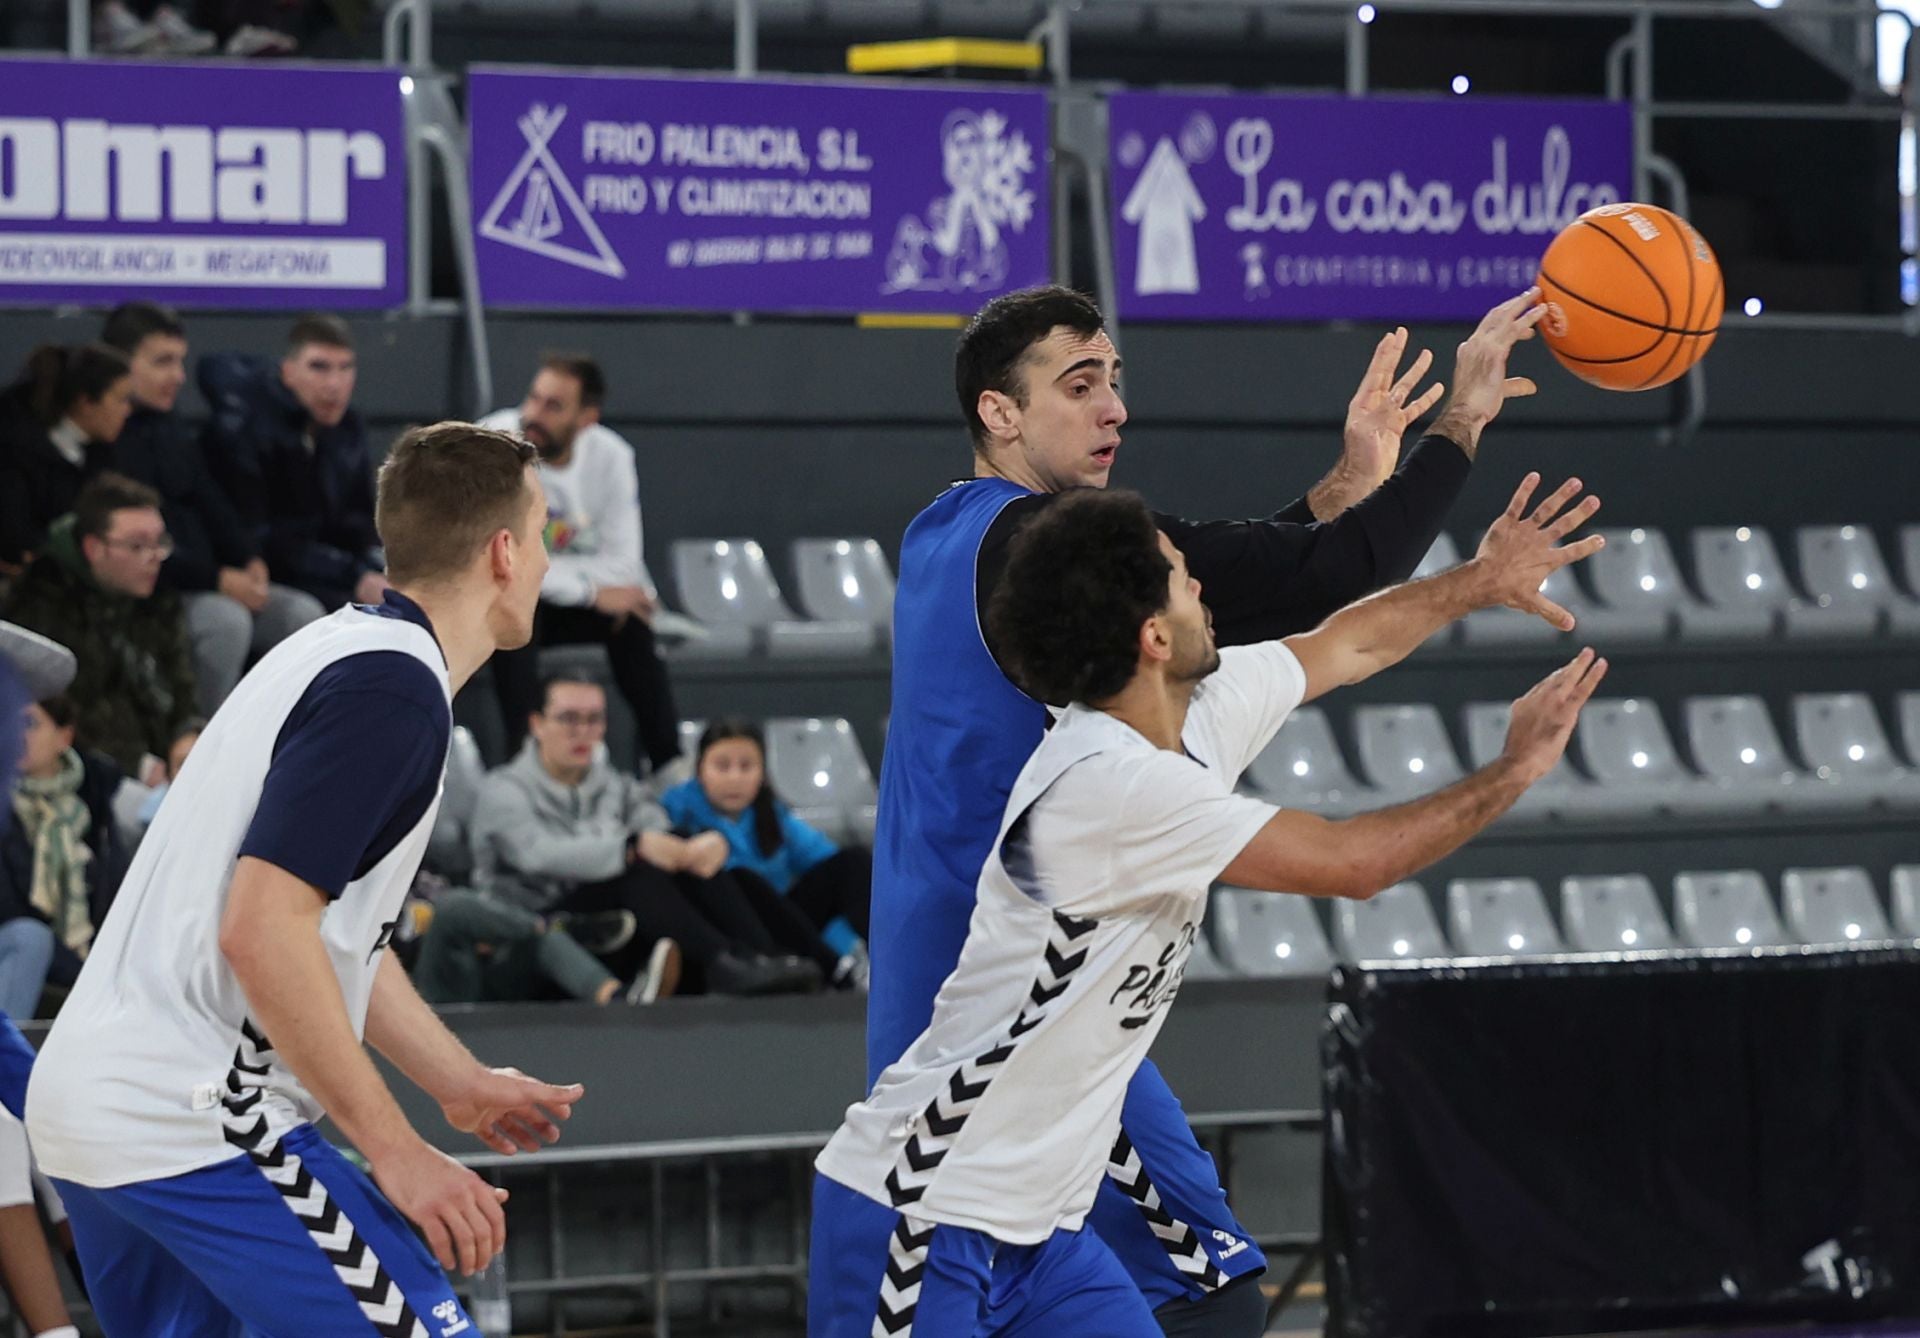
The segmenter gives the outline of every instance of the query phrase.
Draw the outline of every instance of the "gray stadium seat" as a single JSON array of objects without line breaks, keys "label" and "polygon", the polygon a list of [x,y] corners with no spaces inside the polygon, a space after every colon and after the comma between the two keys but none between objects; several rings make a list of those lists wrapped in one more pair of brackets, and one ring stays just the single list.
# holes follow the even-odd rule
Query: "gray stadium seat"
[{"label": "gray stadium seat", "polygon": [[1416,882],[1403,882],[1385,889],[1369,900],[1338,899],[1332,905],[1334,940],[1342,961],[1434,959],[1453,955],[1423,886]]},{"label": "gray stadium seat", "polygon": [[449,877],[462,876],[473,866],[468,837],[481,783],[486,769],[474,736],[465,726],[455,725],[450,739],[442,799],[429,840],[428,863],[438,872]]},{"label": "gray stadium seat", "polygon": [[1746,527],[1710,528],[1693,532],[1696,568],[1700,584],[1709,601],[1723,607],[1773,610],[1783,631],[1790,637],[1854,637],[1871,635],[1875,618],[1862,616],[1857,609],[1807,602],[1792,588],[1771,537],[1759,529]]},{"label": "gray stadium seat", "polygon": [[1688,698],[1683,709],[1692,756],[1704,775],[1727,795],[1743,797],[1751,808],[1824,811],[1860,807],[1865,795],[1820,776],[1801,772],[1790,762],[1763,701],[1758,696],[1711,696]]},{"label": "gray stadium seat", "polygon": [[1807,945],[1825,947],[1884,942],[1893,936],[1868,873],[1858,866],[1820,869],[1787,869],[1782,878],[1782,901],[1787,925],[1800,940]]},{"label": "gray stadium seat", "polygon": [[[1511,812],[1517,819],[1536,819],[1549,816],[1570,819],[1600,819],[1630,817],[1647,813],[1647,806],[1633,790],[1602,786],[1580,775],[1564,755],[1551,771],[1522,795]],[[1478,768],[1490,765],[1503,751],[1512,705],[1505,702],[1469,703],[1464,713],[1470,765]]]},{"label": "gray stadium seat", "polygon": [[1209,913],[1213,941],[1224,964],[1236,974],[1253,977],[1324,976],[1335,962],[1310,897],[1221,886],[1212,895]]},{"label": "gray stadium seat", "polygon": [[1654,702],[1647,698],[1595,699],[1584,708],[1576,729],[1586,769],[1599,783],[1625,794],[1630,791],[1641,802],[1643,812],[1661,810],[1686,816],[1740,810],[1743,804],[1720,794],[1713,785],[1683,767]]},{"label": "gray stadium seat", "polygon": [[[1557,638],[1568,636],[1533,614],[1502,607],[1478,610],[1468,615],[1461,624],[1465,641],[1471,645],[1521,644],[1550,642]],[[1549,575],[1540,588],[1541,592],[1573,613],[1585,632],[1584,620],[1593,606],[1578,586],[1569,569],[1562,568]]]},{"label": "gray stadium seat", "polygon": [[1601,601],[1613,609],[1640,609],[1677,626],[1681,640],[1729,640],[1764,639],[1771,631],[1772,617],[1767,611],[1717,607],[1698,599],[1687,586],[1666,536],[1656,529],[1634,528],[1596,531],[1607,538],[1607,546],[1581,564]]},{"label": "gray stadium seat", "polygon": [[[1453,540],[1446,533],[1441,533],[1436,538],[1408,579],[1421,579],[1439,574],[1459,564],[1461,556]],[[1461,634],[1461,625],[1456,622],[1442,628],[1422,644],[1423,649],[1448,645],[1458,640]]]},{"label": "gray stadium seat", "polygon": [[1902,744],[1908,764],[1920,767],[1920,692],[1909,691],[1899,694],[1896,705]]},{"label": "gray stadium seat", "polygon": [[696,760],[700,738],[707,726],[707,721],[699,719],[684,719],[679,723],[678,735],[683,757]]},{"label": "gray stadium seat", "polygon": [[1753,870],[1680,873],[1674,879],[1674,919],[1683,941],[1695,948],[1748,948],[1786,945],[1789,941],[1761,875]]},{"label": "gray stadium seat", "polygon": [[1232,974],[1213,952],[1205,933],[1197,935],[1184,971],[1184,980],[1213,980],[1230,978]]},{"label": "gray stadium seat", "polygon": [[1272,741],[1250,764],[1246,778],[1254,789],[1275,805],[1330,816],[1343,816],[1384,805],[1385,797],[1355,778],[1337,744],[1324,712],[1316,707],[1303,707],[1293,712]]},{"label": "gray stadium seat", "polygon": [[1651,882],[1643,875],[1566,877],[1561,884],[1562,921],[1568,939],[1575,949],[1586,952],[1609,952],[1666,950],[1676,946],[1671,929],[1660,909]]},{"label": "gray stadium seat", "polygon": [[773,718],[766,723],[768,775],[777,793],[799,816],[835,839],[871,843],[877,797],[872,772],[848,721],[838,718]]},{"label": "gray stadium seat", "polygon": [[879,544],[872,538],[795,539],[792,549],[800,605],[809,616],[817,620],[862,622],[874,626],[881,641],[890,639],[896,582]]},{"label": "gray stadium seat", "polygon": [[1893,752],[1870,699],[1864,693],[1800,694],[1793,698],[1795,732],[1800,753],[1816,776],[1896,808],[1920,808],[1920,773],[1902,764]]},{"label": "gray stadium seat", "polygon": [[1901,561],[1906,590],[1910,594],[1920,598],[1920,524],[1903,526],[1900,532]]},{"label": "gray stadium seat", "polygon": [[1356,744],[1362,770],[1370,781],[1391,801],[1424,794],[1459,780],[1465,774],[1448,738],[1437,708],[1428,705],[1359,706],[1354,715]]},{"label": "gray stadium seat", "polygon": [[1903,938],[1920,939],[1920,865],[1902,865],[1894,867],[1891,877],[1893,923],[1896,934]]},{"label": "gray stadium seat", "polygon": [[1451,881],[1447,892],[1450,935],[1460,954],[1468,956],[1533,956],[1565,952],[1565,945],[1553,923],[1539,886],[1533,879],[1458,879]]},{"label": "gray stadium seat", "polygon": [[1860,621],[1858,635],[1870,635],[1881,625],[1902,636],[1920,632],[1920,603],[1901,592],[1893,581],[1870,530],[1858,525],[1803,527],[1795,533],[1802,583],[1814,603],[1821,608],[1847,612]]},{"label": "gray stadium seat", "polygon": [[674,573],[681,600],[695,618],[713,628],[748,628],[774,657],[795,658],[870,654],[877,640],[872,624],[848,621],[815,621],[797,618],[785,601],[759,543],[750,539],[676,540],[670,548]]}]

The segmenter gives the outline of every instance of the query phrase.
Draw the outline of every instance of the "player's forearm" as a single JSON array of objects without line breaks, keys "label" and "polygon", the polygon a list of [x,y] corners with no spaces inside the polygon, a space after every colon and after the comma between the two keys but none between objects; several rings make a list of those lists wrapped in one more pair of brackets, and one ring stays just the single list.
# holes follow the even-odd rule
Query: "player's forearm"
[{"label": "player's forearm", "polygon": [[1308,491],[1306,501],[1314,519],[1321,521],[1332,520],[1368,496],[1384,482],[1383,478],[1367,476],[1350,465],[1344,455],[1320,482]]},{"label": "player's forearm", "polygon": [[1310,636],[1328,646],[1333,654],[1322,658],[1339,666],[1330,680],[1315,684],[1315,696],[1331,687],[1359,682],[1403,660],[1437,631],[1487,603],[1487,583],[1479,567],[1470,561],[1439,575],[1393,587],[1369,596],[1333,615]]},{"label": "player's forearm", "polygon": [[284,1062],[358,1149],[375,1163],[418,1139],[353,1030],[334,968],[318,933],[318,918],[302,923],[289,916],[286,921],[255,920],[244,930],[223,930],[220,946],[247,998],[252,1018]]},{"label": "player's forearm", "polygon": [[421,997],[392,953],[386,952],[378,969],[367,1013],[366,1040],[423,1091],[443,1103],[457,1098],[483,1067]]},{"label": "player's forearm", "polygon": [[1359,889],[1348,894],[1366,898],[1407,878],[1457,850],[1512,807],[1531,782],[1516,764],[1502,758],[1456,783],[1411,802],[1335,822],[1336,843],[1364,874]]}]

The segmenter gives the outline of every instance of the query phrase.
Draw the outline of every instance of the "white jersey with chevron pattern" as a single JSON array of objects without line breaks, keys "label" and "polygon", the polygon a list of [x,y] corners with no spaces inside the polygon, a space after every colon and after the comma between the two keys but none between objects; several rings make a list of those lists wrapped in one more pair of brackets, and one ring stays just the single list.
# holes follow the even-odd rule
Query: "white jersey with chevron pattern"
[{"label": "white jersey with chevron pattern", "polygon": [[1212,883],[1276,811],[1269,805],[1234,793],[1234,784],[1305,694],[1305,676],[1293,654],[1278,642],[1229,650],[1193,701],[1183,734],[1184,754],[1160,749],[1115,717],[1077,704],[1063,713],[1016,780],[994,851],[981,875],[966,945],[936,1000],[932,1023],[847,1117],[816,1163],[822,1174],[917,1221],[974,1229],[1011,1244],[1037,1244],[1059,1228],[1078,1229],[1092,1205],[1116,1141],[1125,1091],[1176,997]]}]

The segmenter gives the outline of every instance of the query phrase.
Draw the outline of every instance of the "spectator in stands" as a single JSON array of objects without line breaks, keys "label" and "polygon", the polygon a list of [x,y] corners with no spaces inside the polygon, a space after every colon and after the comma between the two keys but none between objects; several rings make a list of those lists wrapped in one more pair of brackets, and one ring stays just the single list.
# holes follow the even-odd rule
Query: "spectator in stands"
[{"label": "spectator in stands", "polygon": [[[546,684],[530,726],[531,737],[514,761],[490,773],[482,784],[472,825],[476,887],[512,899],[535,914],[628,910],[636,917],[638,932],[631,950],[612,959],[616,972],[660,938],[675,939],[710,991],[737,994],[773,993],[816,988],[823,977],[814,962],[782,954],[768,926],[759,919],[738,884],[723,871],[729,851],[718,835],[685,839],[671,834],[669,819],[635,778],[616,770],[604,759],[605,691],[595,683],[557,676]],[[810,936],[810,927],[791,918],[779,922],[788,942]]]},{"label": "spectator in stands", "polygon": [[648,1005],[675,992],[682,963],[677,943],[670,937],[655,940],[646,965],[626,988],[601,959],[618,957],[632,941],[637,928],[636,916],[626,910],[540,916],[505,898],[466,889],[452,889],[435,900],[432,920],[422,939],[413,977],[422,997],[434,1004],[522,1001],[559,996],[608,1005],[616,1001]]},{"label": "spectator in stands", "polygon": [[766,776],[764,734],[753,721],[729,716],[710,723],[699,741],[695,776],[665,793],[661,800],[679,832],[692,834],[716,832],[725,837],[730,851],[727,866],[744,885],[762,887],[799,908],[837,955],[832,980],[864,990],[868,971],[866,943],[872,874],[872,853],[862,846],[841,847],[799,818],[776,795]]},{"label": "spectator in stands", "polygon": [[0,1008],[15,1018],[32,1018],[45,984],[70,987],[126,869],[127,857],[113,820],[112,799],[123,777],[111,760],[75,747],[75,706],[68,697],[55,697],[27,708],[26,750],[19,775],[8,798],[14,822],[0,839]]},{"label": "spectator in stands", "polygon": [[96,0],[93,9],[93,48],[111,55],[173,56],[209,54],[219,43],[214,34],[193,26],[173,5],[145,0]]},{"label": "spectator in stands", "polygon": [[491,666],[511,746],[518,747],[526,722],[539,706],[539,648],[544,645],[589,643],[606,645],[615,681],[636,717],[641,753],[656,773],[679,756],[678,719],[665,666],[659,656],[651,623],[659,603],[642,551],[642,516],[633,446],[600,421],[607,385],[599,365],[589,355],[560,353],[544,355],[521,407],[493,413],[481,425],[521,433],[540,453],[539,471],[550,509],[546,534],[552,562],[542,588],[533,642],[520,650],[496,654]]},{"label": "spectator in stands", "polygon": [[213,415],[205,434],[208,464],[227,491],[259,552],[280,581],[308,593],[330,612],[350,601],[378,606],[387,588],[374,520],[373,466],[365,424],[350,406],[357,372],[352,336],[343,322],[333,316],[309,315],[294,323],[278,371],[260,359],[238,354],[215,354],[202,359],[198,378]]},{"label": "spectator in stands", "polygon": [[128,359],[118,351],[95,343],[71,347],[47,345],[33,351],[17,381],[0,396],[0,574],[16,574],[46,540],[49,525],[72,509],[75,498],[86,479],[110,466],[110,447],[120,433],[131,409]]},{"label": "spectator in stands", "polygon": [[215,711],[239,679],[250,654],[259,655],[325,612],[311,594],[272,582],[270,569],[253,545],[228,498],[207,470],[198,441],[174,411],[185,378],[188,347],[183,323],[171,309],[135,301],[116,308],[105,321],[100,340],[129,357],[133,410],[111,451],[115,470],[155,489],[162,498],[162,514],[175,548],[161,571],[161,584],[179,593],[185,611],[203,712]]},{"label": "spectator in stands", "polygon": [[6,616],[73,650],[79,667],[68,695],[75,701],[80,745],[105,754],[144,785],[156,783],[164,769],[160,759],[195,709],[195,684],[183,615],[177,595],[157,587],[159,570],[172,549],[154,490],[116,474],[105,473],[90,481],[76,499],[73,514],[55,523],[44,550],[14,587]]}]

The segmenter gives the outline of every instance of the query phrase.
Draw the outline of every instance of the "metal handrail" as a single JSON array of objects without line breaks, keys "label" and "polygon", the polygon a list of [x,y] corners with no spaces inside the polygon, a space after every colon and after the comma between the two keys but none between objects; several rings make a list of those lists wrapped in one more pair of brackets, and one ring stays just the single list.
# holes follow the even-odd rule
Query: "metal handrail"
[{"label": "metal handrail", "polygon": [[422,125],[418,131],[421,140],[439,156],[446,191],[454,250],[460,278],[461,296],[468,346],[473,368],[473,418],[478,419],[494,408],[490,348],[477,266],[477,254],[470,223],[471,207],[467,165],[464,150],[464,138],[438,123]]}]

